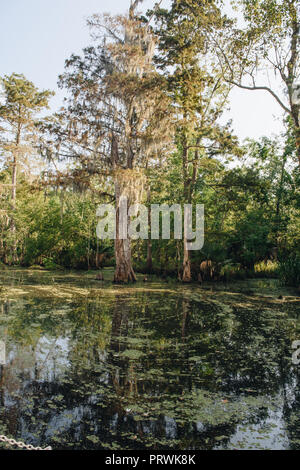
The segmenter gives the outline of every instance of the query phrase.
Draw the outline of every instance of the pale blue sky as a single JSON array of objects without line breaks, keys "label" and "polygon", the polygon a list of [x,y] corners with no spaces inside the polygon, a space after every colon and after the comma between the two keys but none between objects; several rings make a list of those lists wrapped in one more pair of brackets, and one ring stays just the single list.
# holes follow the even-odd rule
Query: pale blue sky
[{"label": "pale blue sky", "polygon": [[[113,0],[107,1],[97,0],[0,0],[0,76],[13,73],[22,73],[40,88],[49,88],[57,92],[57,78],[64,68],[64,61],[73,53],[80,53],[83,47],[90,44],[89,31],[86,25],[86,17],[98,12],[122,13],[128,8],[129,0]],[[231,99],[231,110],[225,118],[232,118],[234,131],[242,138],[246,137],[257,138],[262,135],[268,135],[281,130],[281,120],[276,121],[276,117],[281,117],[281,109],[274,100],[264,92],[249,92],[237,89],[232,92]],[[54,110],[61,104],[62,95],[60,91],[52,100],[51,105]],[[143,8],[152,7],[156,0],[145,0]],[[167,4],[169,0],[164,0],[163,4]]]}]

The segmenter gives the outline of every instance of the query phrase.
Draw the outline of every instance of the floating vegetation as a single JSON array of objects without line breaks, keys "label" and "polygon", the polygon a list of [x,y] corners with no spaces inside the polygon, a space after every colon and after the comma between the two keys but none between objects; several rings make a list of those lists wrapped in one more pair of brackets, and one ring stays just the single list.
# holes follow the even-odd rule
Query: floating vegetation
[{"label": "floating vegetation", "polygon": [[6,270],[1,273],[0,281],[4,288],[0,301],[0,341],[5,342],[6,360],[0,367],[1,386],[0,430],[7,435],[13,424],[17,432],[13,437],[36,446],[51,446],[55,449],[300,449],[299,412],[300,407],[299,369],[291,363],[291,342],[300,337],[300,300],[292,291],[282,291],[285,300],[278,299],[278,285],[268,280],[255,280],[204,289],[198,286],[166,285],[156,281],[145,285],[141,282],[134,287],[93,284],[92,274],[53,273],[19,270]]}]

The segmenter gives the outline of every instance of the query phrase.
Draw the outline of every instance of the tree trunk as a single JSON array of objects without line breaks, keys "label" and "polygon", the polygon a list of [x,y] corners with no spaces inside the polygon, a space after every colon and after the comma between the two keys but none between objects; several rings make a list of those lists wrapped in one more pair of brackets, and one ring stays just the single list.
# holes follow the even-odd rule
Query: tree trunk
[{"label": "tree trunk", "polygon": [[[190,196],[191,192],[189,187],[190,183],[188,176],[188,154],[187,139],[185,135],[183,137],[183,150],[182,161],[183,169],[184,191],[184,201],[190,203]],[[187,244],[188,242],[184,233],[183,254],[183,267],[182,282],[188,283],[191,282],[191,275],[190,254],[187,248]]]},{"label": "tree trunk", "polygon": [[180,267],[181,259],[181,250],[180,243],[181,242],[177,241],[176,248],[177,252],[176,257],[176,262],[177,274],[177,278],[180,282],[181,280],[181,271]]},{"label": "tree trunk", "polygon": [[15,218],[16,200],[17,176],[17,160],[15,154],[13,158],[12,171],[12,186],[11,201],[12,213],[11,222],[12,244],[11,252],[12,256],[12,261],[13,263],[17,262],[17,253],[16,232]]},{"label": "tree trunk", "polygon": [[[129,189],[133,181],[123,179],[121,173],[116,177],[115,184],[116,217],[116,228],[115,249],[116,269],[115,267],[114,282],[117,283],[123,283],[136,282],[136,277],[132,266],[131,249],[131,241],[129,237],[127,228],[129,219],[128,215],[128,211],[132,198],[132,193],[135,193]],[[123,233],[123,238],[121,228],[125,221],[123,220],[120,212],[121,208],[121,199],[123,196],[127,196],[127,207],[125,215],[127,225],[126,229],[126,233]]]},{"label": "tree trunk", "polygon": [[[186,233],[184,233],[183,254],[183,267],[182,282],[186,283],[190,283],[192,280],[191,269],[190,252],[188,249],[188,241],[186,237]],[[185,222],[189,223],[187,224],[191,224],[191,220],[189,220]]]},{"label": "tree trunk", "polygon": [[150,209],[151,195],[149,187],[147,193],[148,211],[148,219],[149,233],[149,237],[147,241],[147,263],[146,267],[147,273],[151,274],[153,269],[152,252],[152,248],[151,229],[151,207]]},{"label": "tree trunk", "polygon": [[16,194],[17,176],[17,163],[15,155],[13,159],[12,170],[12,192],[11,196],[12,200],[12,206],[14,210],[15,208]]},{"label": "tree trunk", "polygon": [[299,168],[300,166],[300,127],[298,126],[299,127],[295,127],[296,146],[296,148],[298,160]]},{"label": "tree trunk", "polygon": [[153,270],[152,252],[152,242],[150,236],[149,239],[147,241],[147,263],[146,267],[147,273],[151,274]]},{"label": "tree trunk", "polygon": [[281,165],[281,172],[279,186],[277,191],[276,204],[276,239],[277,247],[279,242],[279,238],[281,219],[281,205],[283,192],[284,176],[287,157],[288,156],[284,155]]},{"label": "tree trunk", "polygon": [[192,281],[191,269],[190,254],[189,250],[187,250],[187,244],[188,242],[186,238],[184,236],[184,240],[183,265],[183,269],[182,282],[188,283]]},{"label": "tree trunk", "polygon": [[[184,201],[189,204],[191,204],[197,176],[199,161],[199,153],[197,149],[195,152],[194,159],[192,169],[191,179],[188,174],[188,150],[186,137],[184,137],[183,163],[184,190]],[[188,283],[192,281],[191,266],[190,253],[188,249],[187,250],[188,241],[184,235],[183,254],[183,269],[182,282]],[[196,144],[198,147],[200,144],[200,139],[197,139]],[[193,223],[189,220],[190,225]]]},{"label": "tree trunk", "polygon": [[115,243],[115,251],[116,265],[114,279],[114,283],[123,283],[136,282],[136,277],[132,266],[131,255],[131,243],[130,239],[124,240],[116,238]]}]

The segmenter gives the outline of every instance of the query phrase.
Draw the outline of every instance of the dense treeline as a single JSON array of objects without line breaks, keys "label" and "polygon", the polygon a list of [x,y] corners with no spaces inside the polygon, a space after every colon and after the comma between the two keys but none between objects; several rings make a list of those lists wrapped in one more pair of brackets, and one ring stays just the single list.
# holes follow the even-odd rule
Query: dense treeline
[{"label": "dense treeline", "polygon": [[[184,282],[201,279],[225,280],[236,277],[278,275],[288,284],[300,286],[299,105],[297,82],[300,73],[299,48],[300,19],[296,1],[237,1],[240,14],[244,14],[245,24],[243,31],[224,12],[219,1],[174,0],[168,11],[158,6],[142,18],[136,11],[139,1],[132,2],[128,15],[115,17],[94,15],[88,22],[97,40],[95,45],[86,48],[81,56],[72,56],[66,63],[65,73],[59,78],[60,86],[65,89],[67,98],[64,107],[52,116],[44,117],[52,92],[39,90],[23,76],[14,74],[3,78],[0,111],[0,231],[0,264],[85,269],[116,265],[115,282],[135,281],[135,271],[150,272],[178,278]],[[131,203],[205,204],[205,245],[201,251],[189,252],[186,247],[187,240],[98,240],[96,236],[96,210],[100,203],[114,202],[117,206],[124,193]],[[228,107],[229,94],[233,86],[257,90],[256,80],[264,67],[280,76],[287,89],[286,103],[269,86],[263,87],[284,108],[284,133],[275,137],[240,143],[231,128],[222,118]],[[270,43],[275,53],[270,56]]]}]

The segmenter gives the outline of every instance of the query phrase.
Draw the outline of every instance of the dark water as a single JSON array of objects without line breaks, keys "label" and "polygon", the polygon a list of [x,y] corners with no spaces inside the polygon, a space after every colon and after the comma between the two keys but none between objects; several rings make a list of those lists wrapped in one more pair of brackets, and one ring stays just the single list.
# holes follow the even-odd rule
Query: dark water
[{"label": "dark water", "polygon": [[[292,341],[300,338],[299,320],[300,300],[292,297],[280,302],[276,296],[262,297],[258,292],[232,286],[215,291],[202,289],[196,286],[190,288],[153,284],[130,289],[113,287],[109,284],[100,287],[87,278],[37,273],[2,271],[0,275],[0,286],[4,284],[4,293],[0,294],[0,340],[5,347],[5,363],[0,366],[0,433],[34,445],[50,445],[56,449],[300,449],[300,414],[299,367],[292,364]],[[255,281],[251,288],[268,286],[262,281]],[[74,296],[59,291],[65,284]]]}]

